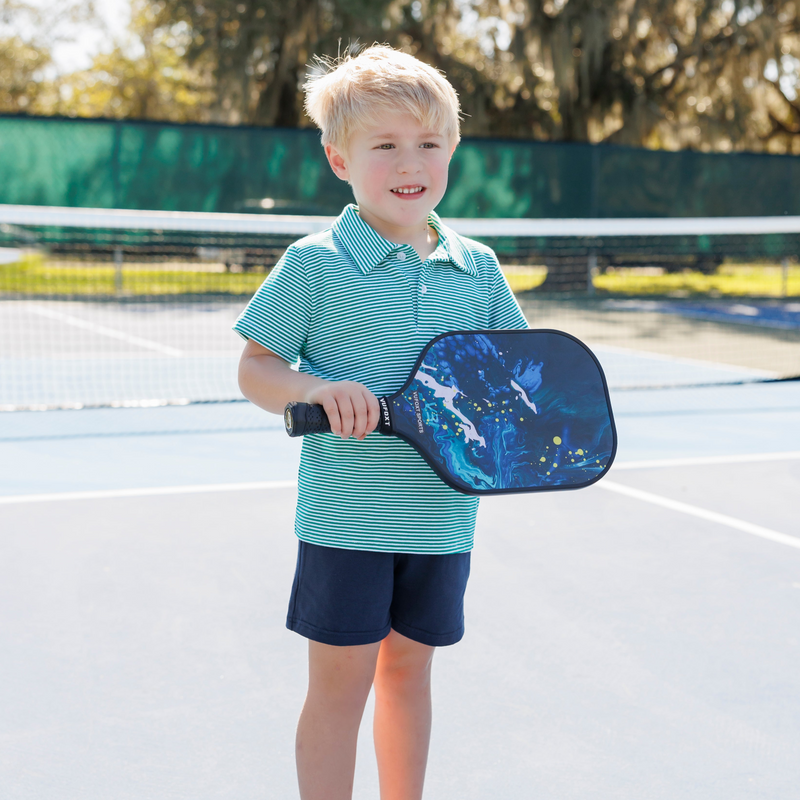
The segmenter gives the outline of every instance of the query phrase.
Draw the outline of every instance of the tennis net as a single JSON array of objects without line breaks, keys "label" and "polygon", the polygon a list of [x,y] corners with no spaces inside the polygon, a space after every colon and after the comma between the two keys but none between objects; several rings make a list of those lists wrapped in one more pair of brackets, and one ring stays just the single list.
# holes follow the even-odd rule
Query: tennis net
[{"label": "tennis net", "polygon": [[[0,206],[0,406],[4,410],[165,405],[242,400],[236,381],[236,367],[242,344],[230,326],[291,241],[328,227],[333,218],[246,214],[218,214]],[[587,342],[603,364],[612,390],[735,383],[800,377],[800,217],[750,217],[746,218],[506,220],[496,219],[446,219],[452,229],[493,246],[532,327],[564,330]]]}]

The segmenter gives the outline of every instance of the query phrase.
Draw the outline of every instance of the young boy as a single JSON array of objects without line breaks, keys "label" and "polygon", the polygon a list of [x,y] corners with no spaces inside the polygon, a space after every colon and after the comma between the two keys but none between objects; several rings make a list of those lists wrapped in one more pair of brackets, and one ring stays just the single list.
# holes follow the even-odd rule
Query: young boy
[{"label": "young boy", "polygon": [[376,44],[355,57],[346,56],[306,84],[306,109],[322,132],[322,144],[333,172],[351,185],[356,203],[348,205],[329,229],[291,244],[234,326],[246,340],[238,377],[244,396],[268,411],[281,414],[290,400],[323,404],[333,431],[304,439],[300,466],[296,526],[300,547],[286,626],[309,639],[309,687],[297,730],[296,758],[302,800],[350,800],[352,792],[358,730],[371,686],[375,689],[374,737],[382,800],[421,799],[431,728],[431,663],[435,647],[454,644],[463,637],[463,606],[478,500],[448,488],[407,443],[375,432],[379,411],[377,398],[401,387],[422,348],[433,337],[449,330],[527,328],[527,324],[489,248],[455,233],[432,211],[445,193],[449,161],[459,140],[459,105],[455,91],[439,72],[407,54]]}]

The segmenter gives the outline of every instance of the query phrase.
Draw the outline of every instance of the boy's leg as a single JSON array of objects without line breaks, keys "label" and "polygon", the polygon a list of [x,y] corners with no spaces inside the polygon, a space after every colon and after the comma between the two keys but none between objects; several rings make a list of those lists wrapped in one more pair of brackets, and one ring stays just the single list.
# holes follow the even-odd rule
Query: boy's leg
[{"label": "boy's leg", "polygon": [[352,795],[358,732],[364,708],[372,684],[381,643],[353,646],[333,646],[310,640],[309,645],[309,686],[307,696],[297,729],[296,756],[299,787],[302,800],[351,800]]},{"label": "boy's leg", "polygon": [[381,800],[421,800],[431,732],[431,669],[434,647],[422,644],[404,636],[393,629],[381,643],[374,680],[375,696],[374,736],[379,775]]}]

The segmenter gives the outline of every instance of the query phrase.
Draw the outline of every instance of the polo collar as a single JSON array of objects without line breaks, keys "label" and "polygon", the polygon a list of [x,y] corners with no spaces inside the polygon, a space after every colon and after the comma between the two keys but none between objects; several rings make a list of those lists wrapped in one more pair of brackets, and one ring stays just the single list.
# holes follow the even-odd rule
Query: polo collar
[{"label": "polo collar", "polygon": [[[400,249],[402,245],[390,241],[381,236],[358,215],[357,205],[350,203],[332,224],[332,229],[363,274],[368,274],[391,253]],[[430,259],[439,262],[451,262],[458,268],[470,275],[477,276],[478,271],[472,255],[456,235],[445,226],[437,214],[431,211],[428,217],[428,222],[438,234],[439,242]]]}]

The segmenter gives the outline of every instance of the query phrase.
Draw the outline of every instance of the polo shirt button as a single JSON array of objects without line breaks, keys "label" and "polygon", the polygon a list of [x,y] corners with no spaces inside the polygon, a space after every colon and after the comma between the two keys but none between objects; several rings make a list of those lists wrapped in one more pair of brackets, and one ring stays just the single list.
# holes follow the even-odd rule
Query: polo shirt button
[{"label": "polo shirt button", "polygon": [[403,251],[398,251],[397,254],[397,259],[400,261],[404,261],[406,258],[406,253]]},{"label": "polo shirt button", "polygon": [[424,294],[427,292],[427,288],[426,285],[421,285],[420,290],[421,293]]}]

